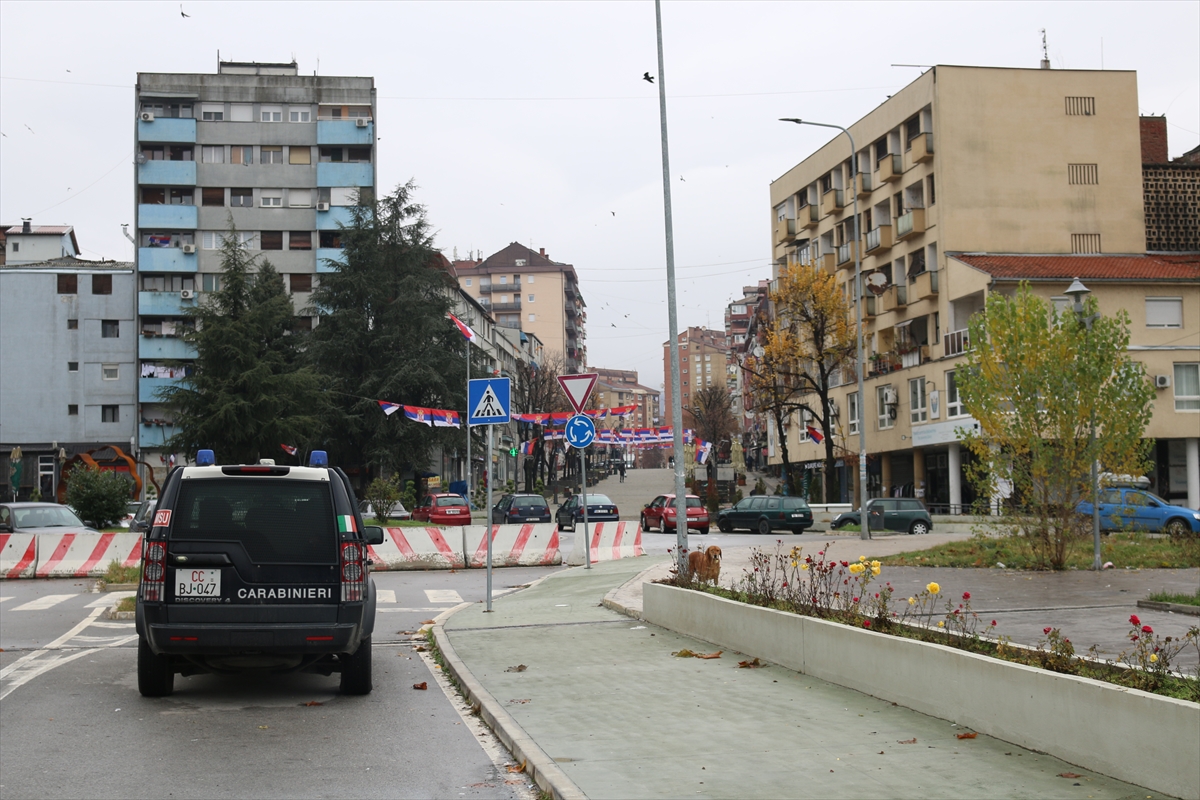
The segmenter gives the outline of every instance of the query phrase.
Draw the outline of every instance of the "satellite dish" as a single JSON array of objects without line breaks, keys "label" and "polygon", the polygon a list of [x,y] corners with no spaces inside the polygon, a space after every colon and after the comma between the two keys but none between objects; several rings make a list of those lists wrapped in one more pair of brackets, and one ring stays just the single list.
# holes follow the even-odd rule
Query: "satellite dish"
[{"label": "satellite dish", "polygon": [[875,271],[868,274],[865,278],[867,290],[877,297],[881,295],[890,287],[891,283],[887,275],[881,271]]},{"label": "satellite dish", "polygon": [[147,159],[145,155],[141,153],[138,153],[135,159],[136,164],[140,166],[146,163]]}]

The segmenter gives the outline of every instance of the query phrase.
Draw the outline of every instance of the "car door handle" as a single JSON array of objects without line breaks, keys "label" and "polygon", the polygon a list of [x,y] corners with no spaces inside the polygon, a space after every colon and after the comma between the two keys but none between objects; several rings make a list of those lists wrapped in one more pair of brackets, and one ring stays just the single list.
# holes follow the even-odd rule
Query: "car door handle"
[{"label": "car door handle", "polygon": [[197,554],[172,554],[172,560],[176,563],[181,564],[203,566],[232,565],[232,563],[227,554],[223,553],[201,553]]}]

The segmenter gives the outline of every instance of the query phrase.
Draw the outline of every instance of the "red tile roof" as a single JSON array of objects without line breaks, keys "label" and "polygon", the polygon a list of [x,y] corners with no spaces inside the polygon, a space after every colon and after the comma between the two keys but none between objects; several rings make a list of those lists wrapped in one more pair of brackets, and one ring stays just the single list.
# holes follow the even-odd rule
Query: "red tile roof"
[{"label": "red tile roof", "polygon": [[1200,280],[1200,254],[1161,255],[1004,255],[970,253],[950,253],[951,257],[1002,280],[1027,280],[1031,281],[1084,279],[1122,281],[1168,280]]}]

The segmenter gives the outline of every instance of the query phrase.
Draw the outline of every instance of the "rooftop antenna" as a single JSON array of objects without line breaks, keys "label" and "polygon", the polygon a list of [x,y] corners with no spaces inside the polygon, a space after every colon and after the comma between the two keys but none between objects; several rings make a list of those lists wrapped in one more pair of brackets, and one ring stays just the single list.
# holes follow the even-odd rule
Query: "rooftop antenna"
[{"label": "rooftop antenna", "polygon": [[1046,29],[1042,28],[1040,31],[1042,38],[1042,51],[1043,49],[1042,59],[1040,63],[1040,68],[1047,70],[1051,68],[1051,63],[1048,56],[1048,50]]}]

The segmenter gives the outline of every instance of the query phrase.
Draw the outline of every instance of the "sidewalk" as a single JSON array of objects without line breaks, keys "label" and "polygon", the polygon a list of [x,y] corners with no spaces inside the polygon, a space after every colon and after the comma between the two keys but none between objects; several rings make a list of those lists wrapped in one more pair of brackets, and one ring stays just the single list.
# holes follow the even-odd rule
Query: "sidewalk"
[{"label": "sidewalk", "polygon": [[671,656],[683,648],[706,653],[714,647],[622,615],[600,605],[607,594],[636,611],[640,606],[640,582],[628,583],[648,567],[665,571],[668,560],[644,558],[596,564],[592,570],[574,569],[552,574],[527,589],[497,600],[490,615],[479,605],[466,606],[434,628],[449,665],[484,717],[540,783],[558,797],[760,797],[769,798],[868,797],[932,798],[983,797],[1145,797],[1153,793],[1091,773],[1067,780],[1058,774],[1082,771],[1056,759],[987,737],[959,742],[954,724],[777,667],[738,669],[741,654],[727,653],[712,661]]}]

